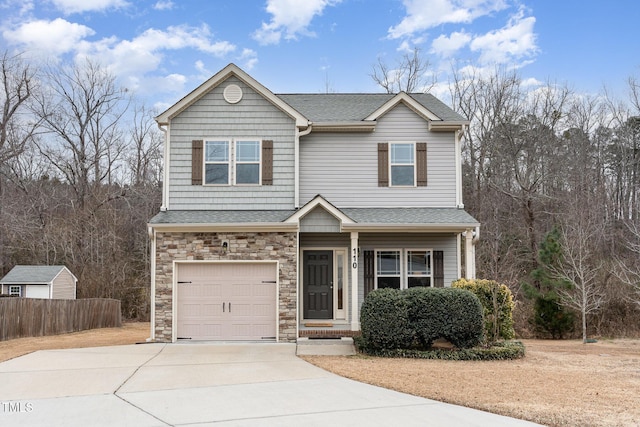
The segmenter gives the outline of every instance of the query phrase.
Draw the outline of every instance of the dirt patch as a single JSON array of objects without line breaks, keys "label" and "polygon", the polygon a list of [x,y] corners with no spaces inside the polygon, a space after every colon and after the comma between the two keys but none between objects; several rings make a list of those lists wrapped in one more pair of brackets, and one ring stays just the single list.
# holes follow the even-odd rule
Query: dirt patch
[{"label": "dirt patch", "polygon": [[525,358],[513,361],[472,362],[376,358],[359,355],[348,357],[309,356],[303,358],[322,368],[352,379],[436,400],[457,404],[553,426],[640,426],[640,340],[617,340],[586,344],[579,341],[558,341],[524,340],[527,353]]},{"label": "dirt patch", "polygon": [[124,323],[122,327],[118,328],[107,328],[87,330],[73,333],[50,336],[38,337],[19,338],[6,341],[0,341],[0,362],[24,355],[38,350],[74,348],[134,344],[139,342],[143,342],[150,336],[150,323]]},{"label": "dirt patch", "polygon": [[[377,358],[359,355],[347,357],[305,356],[305,360],[340,375],[364,382],[428,398],[475,408],[553,426],[640,426],[640,340],[607,340],[585,345],[578,341],[523,340],[528,354],[523,359],[510,361],[472,362]],[[47,337],[23,338],[0,342],[0,362],[38,350],[132,344],[145,341],[149,334],[149,323],[125,323],[122,328],[107,328]]]}]

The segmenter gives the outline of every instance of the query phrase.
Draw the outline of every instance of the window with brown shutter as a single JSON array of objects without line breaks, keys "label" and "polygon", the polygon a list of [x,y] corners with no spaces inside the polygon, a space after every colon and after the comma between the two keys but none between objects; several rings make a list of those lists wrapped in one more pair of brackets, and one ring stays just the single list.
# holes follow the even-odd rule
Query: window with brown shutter
[{"label": "window with brown shutter", "polygon": [[192,185],[202,185],[203,181],[203,140],[192,140]]},{"label": "window with brown shutter", "polygon": [[389,187],[389,170],[388,143],[378,143],[378,187]]},{"label": "window with brown shutter", "polygon": [[262,140],[262,185],[273,185],[273,140]]},{"label": "window with brown shutter", "polygon": [[427,144],[423,142],[418,142],[420,143],[416,143],[416,168],[417,186],[427,186]]}]

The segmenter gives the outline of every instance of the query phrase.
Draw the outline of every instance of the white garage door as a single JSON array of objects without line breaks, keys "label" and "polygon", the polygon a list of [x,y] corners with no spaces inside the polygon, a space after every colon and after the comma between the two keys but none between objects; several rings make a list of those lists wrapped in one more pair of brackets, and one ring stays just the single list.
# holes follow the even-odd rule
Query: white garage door
[{"label": "white garage door", "polygon": [[276,335],[276,288],[277,266],[271,263],[185,263],[177,265],[177,338],[197,340],[257,340],[274,339]]}]

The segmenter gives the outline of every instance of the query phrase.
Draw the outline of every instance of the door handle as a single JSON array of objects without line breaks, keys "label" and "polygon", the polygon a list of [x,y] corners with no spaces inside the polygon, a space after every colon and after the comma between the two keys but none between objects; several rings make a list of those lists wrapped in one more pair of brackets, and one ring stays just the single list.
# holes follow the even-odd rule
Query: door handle
[{"label": "door handle", "polygon": [[225,311],[225,304],[224,301],[222,307],[223,305],[223,314]]},{"label": "door handle", "polygon": [[231,304],[229,301],[229,312],[231,312]]}]

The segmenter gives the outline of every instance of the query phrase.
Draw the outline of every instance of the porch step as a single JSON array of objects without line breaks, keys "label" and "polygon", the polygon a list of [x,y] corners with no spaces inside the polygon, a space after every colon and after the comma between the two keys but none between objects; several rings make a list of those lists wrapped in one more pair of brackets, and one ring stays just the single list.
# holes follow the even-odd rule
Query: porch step
[{"label": "porch step", "polygon": [[352,355],[356,354],[353,338],[349,337],[335,338],[313,338],[303,337],[297,339],[297,346],[296,355]]}]

